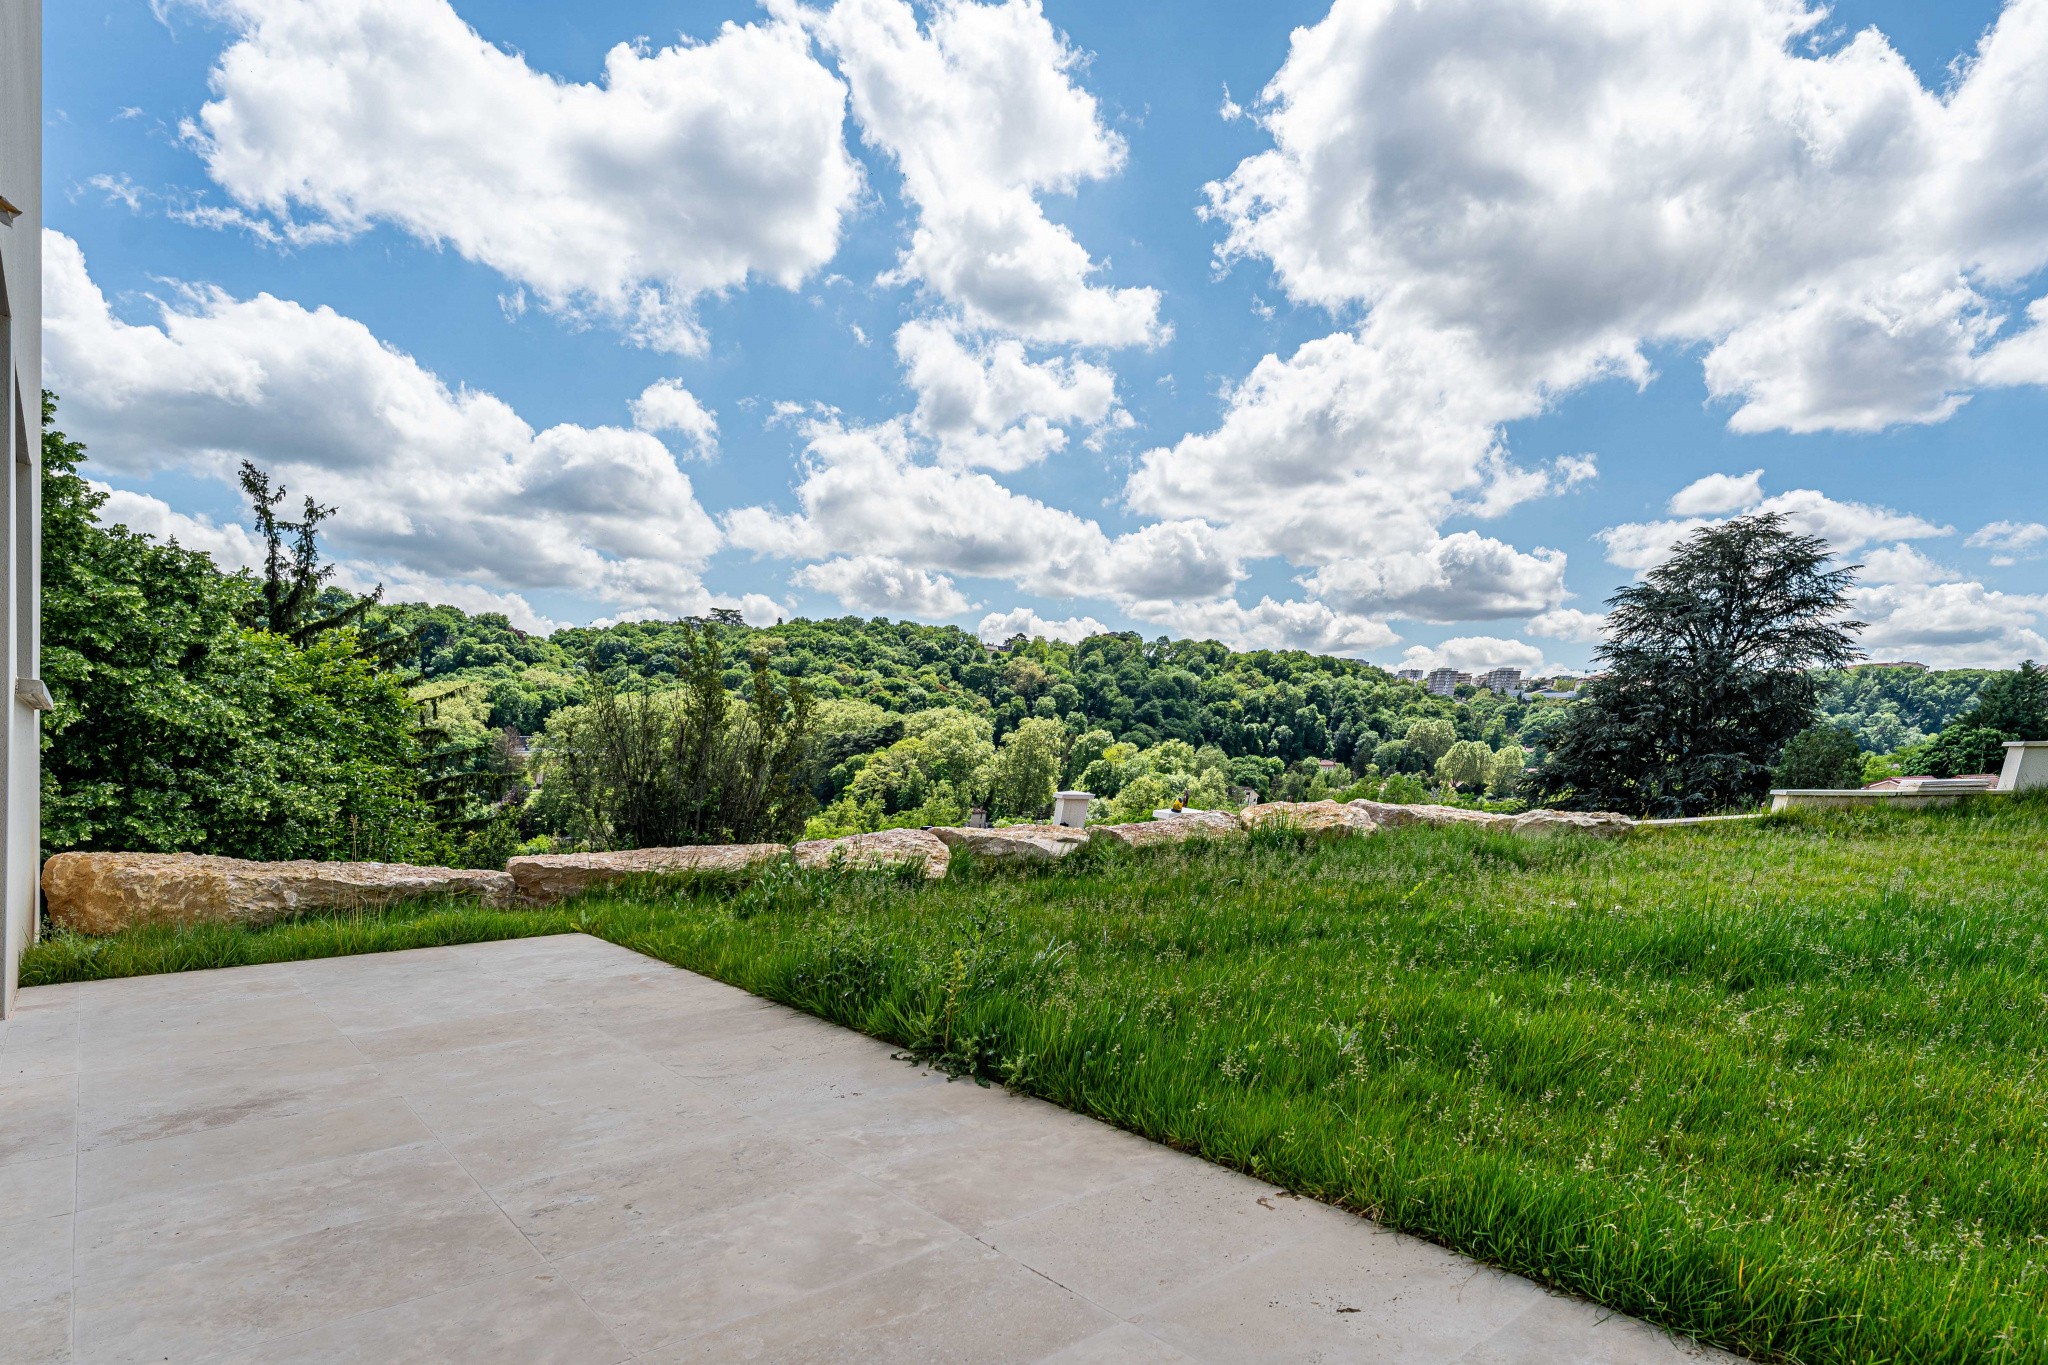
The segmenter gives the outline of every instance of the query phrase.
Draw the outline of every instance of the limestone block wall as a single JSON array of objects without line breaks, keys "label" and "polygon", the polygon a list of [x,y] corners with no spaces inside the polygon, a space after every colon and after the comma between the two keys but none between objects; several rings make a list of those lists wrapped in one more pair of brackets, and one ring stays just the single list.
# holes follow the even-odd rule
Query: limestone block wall
[{"label": "limestone block wall", "polygon": [[1237,835],[1254,826],[1275,824],[1330,837],[1357,837],[1405,823],[1473,825],[1532,839],[1566,832],[1614,839],[1632,834],[1637,822],[1609,813],[1533,811],[1517,816],[1483,814],[1438,806],[1390,807],[1368,801],[1261,804],[1241,812],[1207,811],[1164,812],[1147,824],[1078,827],[1052,824],[890,830],[794,844],[715,845],[517,856],[498,872],[362,862],[258,862],[193,854],[69,852],[56,855],[43,867],[41,887],[53,924],[68,931],[99,936],[146,924],[220,923],[258,925],[303,912],[369,910],[425,897],[467,898],[491,907],[544,906],[596,889],[653,875],[740,870],[790,857],[798,867],[816,870],[916,866],[929,878],[943,877],[956,853],[993,863],[1049,863],[1098,842],[1134,847]]}]

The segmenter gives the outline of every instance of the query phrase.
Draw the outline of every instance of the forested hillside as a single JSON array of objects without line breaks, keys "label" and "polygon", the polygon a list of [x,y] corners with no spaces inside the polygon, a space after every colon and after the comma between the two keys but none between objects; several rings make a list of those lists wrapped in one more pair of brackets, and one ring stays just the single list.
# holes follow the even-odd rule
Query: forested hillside
[{"label": "forested hillside", "polygon": [[1883,754],[1921,743],[1937,734],[1974,706],[1985,681],[1996,675],[1993,670],[1969,669],[1934,671],[1912,666],[1869,665],[1856,669],[1829,673],[1821,701],[1821,719],[1824,724],[1848,726],[1866,752]]},{"label": "forested hillside", "polygon": [[[1218,745],[1230,752],[1356,760],[1361,741],[1377,744],[1402,728],[1402,720],[1437,715],[1457,721],[1461,736],[1497,742],[1519,737],[1531,708],[1488,695],[1440,700],[1368,663],[1296,652],[1234,652],[1214,642],[1141,638],[1134,634],[1098,636],[1074,645],[1040,639],[993,651],[959,628],[847,617],[755,628],[727,622],[729,682],[743,688],[748,653],[764,649],[778,673],[803,680],[820,698],[857,698],[901,714],[948,705],[989,715],[999,735],[1027,715],[1057,716],[1146,744],[1165,738]],[[467,615],[453,607],[401,604],[382,609],[392,626],[419,634],[419,667],[426,678],[467,678],[483,684],[490,724],[532,734],[554,710],[583,698],[586,666],[617,688],[672,686],[686,655],[692,626],[676,621],[565,629],[545,638],[518,632],[501,615]],[[1825,674],[1820,722],[1848,726],[1866,751],[1885,754],[1932,737],[1971,708],[1991,670],[1872,665]]]},{"label": "forested hillside", "polygon": [[[631,842],[643,824],[706,839],[793,836],[805,827],[829,832],[962,820],[978,805],[1000,820],[1042,814],[1057,784],[1085,782],[1111,812],[1143,814],[1158,804],[1233,805],[1246,795],[1304,797],[1346,790],[1361,776],[1419,800],[1428,785],[1460,799],[1512,794],[1558,710],[1481,693],[1441,699],[1360,661],[1116,634],[1070,644],[1021,638],[992,649],[961,629],[848,618],[749,628],[734,614],[526,635],[502,617],[338,591],[317,542],[328,509],[302,497],[302,511],[255,466],[242,471],[259,539],[270,547],[263,572],[224,572],[207,557],[99,521],[103,498],[81,474],[87,451],[56,428],[45,408],[46,672],[57,706],[45,726],[45,844],[51,849],[196,850],[271,858],[361,856],[493,865],[522,844]],[[653,777],[635,755],[666,754]]]},{"label": "forested hillside", "polygon": [[[1507,792],[1540,749],[1559,708],[1479,691],[1444,699],[1360,661],[1297,652],[1233,651],[1218,643],[1109,634],[1074,643],[1020,638],[992,648],[959,628],[851,617],[750,628],[728,614],[712,621],[646,622],[561,630],[546,638],[523,635],[499,615],[470,616],[450,607],[398,604],[372,614],[380,629],[414,635],[421,676],[441,687],[466,686],[477,723],[537,736],[544,767],[556,716],[571,722],[598,690],[657,691],[677,686],[703,628],[717,633],[730,690],[746,697],[755,656],[783,679],[801,682],[818,702],[809,784],[820,813],[814,833],[962,819],[974,803],[1010,816],[1030,813],[1055,782],[1078,783],[1136,814],[1176,797],[1197,804],[1235,804],[1234,791],[1295,797],[1339,791],[1361,776],[1437,780],[1439,762],[1458,745],[1459,790]],[[561,824],[544,792],[533,812],[540,828]]]},{"label": "forested hillside", "polygon": [[[1517,737],[1531,707],[1493,694],[1440,699],[1363,662],[1297,652],[1236,652],[1216,643],[1115,634],[1093,637],[1076,645],[1040,639],[992,650],[960,628],[847,617],[752,628],[734,623],[717,625],[725,644],[729,684],[744,689],[749,656],[762,651],[777,674],[803,681],[818,698],[864,700],[895,714],[946,706],[988,717],[998,739],[1030,716],[1059,719],[1077,733],[1099,728],[1143,748],[1167,739],[1220,747],[1228,754],[1364,762],[1417,718],[1451,720],[1461,737],[1498,744]],[[603,628],[568,628],[544,638],[519,634],[499,615],[468,616],[453,608],[406,604],[384,609],[384,620],[420,636],[419,668],[427,679],[472,679],[484,689],[490,725],[535,732],[554,710],[584,698],[587,671],[619,689],[672,687],[684,666],[696,627],[688,622],[634,622]]]},{"label": "forested hillside", "polygon": [[[691,839],[777,837],[963,821],[977,805],[995,819],[1042,816],[1062,783],[1095,792],[1100,815],[1129,820],[1175,800],[1197,807],[1363,793],[1394,800],[1514,800],[1539,781],[1571,706],[1472,690],[1441,698],[1363,661],[1118,633],[1072,643],[1019,637],[991,647],[959,628],[849,617],[749,627],[734,614],[524,634],[503,617],[334,590],[316,541],[325,510],[307,499],[298,517],[259,469],[244,469],[258,535],[272,547],[265,573],[224,573],[208,558],[98,520],[103,498],[80,473],[86,451],[50,424],[44,429],[45,672],[57,705],[44,727],[46,847],[221,852],[261,858],[371,856],[493,866],[518,847],[632,843],[640,827]],[[2048,734],[2048,682],[2041,674],[1870,667],[1828,675],[1818,719],[1828,736],[1803,745],[1837,782],[1875,771],[1973,772],[1997,764],[2004,739]]]}]

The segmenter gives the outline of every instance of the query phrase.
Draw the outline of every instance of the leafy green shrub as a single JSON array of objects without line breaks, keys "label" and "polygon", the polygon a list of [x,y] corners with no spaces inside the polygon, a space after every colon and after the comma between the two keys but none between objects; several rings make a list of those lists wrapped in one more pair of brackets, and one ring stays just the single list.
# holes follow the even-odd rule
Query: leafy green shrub
[{"label": "leafy green shrub", "polygon": [[1034,717],[1026,720],[1004,737],[994,756],[987,763],[980,786],[985,789],[990,816],[1036,818],[1049,812],[1062,766],[1066,737],[1064,727],[1056,720]]},{"label": "leafy green shrub", "polygon": [[1855,734],[1847,726],[1816,726],[1800,733],[1788,742],[1774,771],[1773,782],[1776,787],[1800,789],[1850,789],[1862,786],[1865,760]]},{"label": "leafy green shrub", "polygon": [[1518,792],[1526,777],[1527,756],[1522,748],[1513,744],[1506,744],[1493,754],[1487,777],[1486,789],[1488,794],[1497,797],[1512,797]]},{"label": "leafy green shrub", "polygon": [[1413,721],[1407,728],[1403,740],[1409,750],[1420,756],[1424,763],[1432,767],[1451,750],[1458,741],[1457,729],[1449,720],[1440,718],[1427,718]]},{"label": "leafy green shrub", "polygon": [[2012,740],[2048,740],[2048,673],[2038,668],[2032,660],[2025,660],[2016,670],[1992,676],[1984,683],[1975,706],[1956,723],[1961,727],[1995,730]]},{"label": "leafy green shrub", "polygon": [[1235,809],[1238,803],[1229,790],[1230,765],[1216,748],[1197,749],[1182,741],[1169,740],[1124,758],[1119,767],[1119,782],[1110,799],[1090,813],[1107,822],[1128,822],[1148,820],[1153,812],[1178,800],[1191,809]]},{"label": "leafy green shrub", "polygon": [[1484,743],[1474,740],[1460,740],[1451,745],[1437,760],[1436,771],[1439,779],[1454,789],[1480,790],[1487,784],[1494,767],[1494,754]]},{"label": "leafy green shrub", "polygon": [[567,833],[587,846],[606,848],[776,841],[792,838],[802,829],[811,798],[803,779],[812,700],[800,683],[781,684],[763,657],[754,660],[751,701],[735,698],[726,691],[722,650],[714,627],[702,628],[681,689],[621,694],[599,683],[589,704],[557,713],[548,726],[542,757],[544,807]]},{"label": "leafy green shrub", "polygon": [[1998,771],[2003,762],[2004,746],[2009,736],[2002,730],[1960,723],[1949,727],[1918,750],[1920,765],[1928,774],[1941,777],[1951,777]]}]

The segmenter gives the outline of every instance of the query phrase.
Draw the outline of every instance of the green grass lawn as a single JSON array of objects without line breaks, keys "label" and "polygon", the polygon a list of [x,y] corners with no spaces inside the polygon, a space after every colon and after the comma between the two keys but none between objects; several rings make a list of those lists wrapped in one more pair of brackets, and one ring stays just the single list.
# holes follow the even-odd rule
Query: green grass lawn
[{"label": "green grass lawn", "polygon": [[1711,1342],[1761,1357],[1805,1361],[2048,1360],[2048,802],[2020,799],[1928,813],[1879,813],[1675,830],[1617,844],[1419,828],[1312,846],[1277,831],[1231,843],[1117,854],[1094,849],[1043,872],[957,870],[943,882],[770,870],[751,879],[644,885],[543,913],[421,908],[245,931],[154,932],[38,945],[23,964],[30,983],[581,929],[893,1041],[961,1072],[1015,1086]]}]

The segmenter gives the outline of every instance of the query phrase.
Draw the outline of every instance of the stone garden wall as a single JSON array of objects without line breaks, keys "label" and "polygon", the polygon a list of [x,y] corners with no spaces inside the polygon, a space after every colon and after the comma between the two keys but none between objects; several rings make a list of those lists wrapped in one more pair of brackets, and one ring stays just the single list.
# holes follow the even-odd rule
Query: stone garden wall
[{"label": "stone garden wall", "polygon": [[469,898],[490,907],[541,906],[638,875],[741,869],[788,855],[802,868],[919,865],[928,877],[944,877],[953,851],[964,849],[977,859],[1013,863],[1052,862],[1096,840],[1136,847],[1204,838],[1227,838],[1264,825],[1283,825],[1330,837],[1352,837],[1409,824],[1477,826],[1529,838],[1571,832],[1613,839],[1633,833],[1636,824],[1621,815],[1541,810],[1513,816],[1428,805],[1402,806],[1361,800],[1352,802],[1262,803],[1239,812],[1187,811],[1141,823],[1076,827],[1046,824],[897,830],[796,843],[705,846],[515,857],[502,872],[363,862],[255,862],[190,854],[62,853],[47,860],[41,886],[51,921],[61,930],[100,935],[143,924],[260,924],[308,911],[373,909],[431,896]]}]

